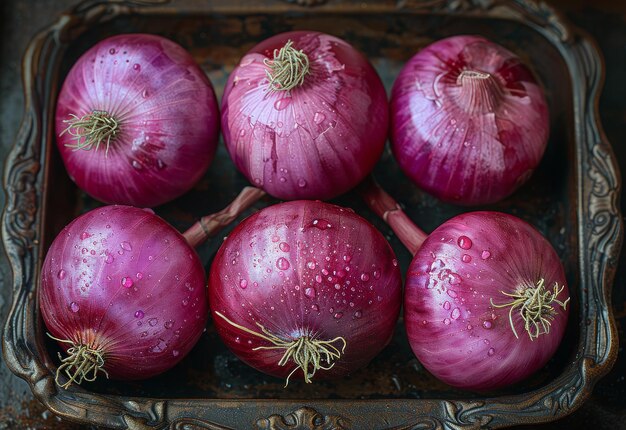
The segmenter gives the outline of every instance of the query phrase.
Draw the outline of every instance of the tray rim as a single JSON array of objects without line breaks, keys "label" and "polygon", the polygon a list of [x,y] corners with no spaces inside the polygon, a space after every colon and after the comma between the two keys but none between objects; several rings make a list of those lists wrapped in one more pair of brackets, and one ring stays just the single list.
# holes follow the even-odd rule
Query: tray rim
[{"label": "tray rim", "polygon": [[[42,251],[39,240],[44,234],[40,216],[45,209],[46,185],[42,171],[48,166],[51,113],[49,108],[55,97],[51,82],[55,82],[64,48],[84,31],[88,25],[107,21],[123,14],[171,12],[173,5],[165,5],[168,0],[86,0],[71,9],[34,37],[25,52],[22,68],[25,102],[25,114],[13,147],[6,160],[4,180],[7,201],[2,220],[3,242],[13,274],[13,300],[3,332],[3,352],[9,369],[28,382],[35,396],[54,413],[72,421],[117,428],[194,428],[227,429],[241,413],[256,417],[256,427],[269,429],[306,428],[351,428],[353,418],[385,408],[389,429],[440,428],[445,429],[496,428],[511,425],[552,421],[570,413],[582,404],[600,378],[610,370],[617,356],[617,334],[610,298],[623,232],[619,202],[621,183],[616,160],[599,121],[598,100],[604,77],[604,64],[598,48],[589,36],[569,24],[550,6],[530,0],[382,0],[373,3],[367,12],[386,11],[474,16],[512,20],[528,26],[542,35],[558,50],[571,74],[576,155],[577,207],[580,278],[580,337],[577,357],[560,376],[545,386],[528,393],[480,399],[307,400],[213,399],[157,399],[96,394],[77,386],[61,392],[54,383],[53,366],[32,334],[39,330],[35,288]],[[182,0],[180,11],[242,11],[245,3],[267,11],[297,10],[305,13],[313,8],[343,12],[364,12],[360,2],[336,0],[277,0],[261,5],[249,0],[232,7],[225,1],[197,10],[200,3]],[[584,229],[586,221],[592,228]]]}]

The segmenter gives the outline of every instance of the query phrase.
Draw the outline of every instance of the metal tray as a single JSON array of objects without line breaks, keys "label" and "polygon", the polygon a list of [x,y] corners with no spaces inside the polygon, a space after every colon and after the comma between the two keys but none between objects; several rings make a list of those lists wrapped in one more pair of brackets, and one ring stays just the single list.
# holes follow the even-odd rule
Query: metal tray
[{"label": "metal tray", "polygon": [[[610,294],[623,234],[619,206],[620,181],[615,159],[598,121],[597,101],[603,77],[602,60],[594,44],[547,5],[525,0],[382,0],[371,2],[345,0],[195,1],[85,1],[63,15],[34,38],[24,55],[23,74],[26,107],[21,128],[6,164],[4,183],[8,200],[2,221],[2,237],[13,272],[13,304],[4,329],[3,350],[10,369],[29,383],[35,396],[54,413],[73,421],[114,428],[231,429],[469,429],[546,422],[571,413],[588,397],[596,381],[610,369],[617,355],[617,335],[610,305]],[[221,95],[227,76],[242,54],[264,37],[292,29],[315,29],[347,39],[368,56],[389,89],[402,64],[421,47],[436,39],[460,33],[481,34],[502,44],[529,62],[546,90],[551,116],[551,137],[545,157],[530,181],[505,201],[484,208],[514,213],[535,225],[553,243],[564,263],[572,295],[572,310],[566,336],[555,357],[540,372],[524,382],[499,391],[479,394],[453,389],[438,381],[422,368],[411,352],[400,320],[392,343],[367,367],[344,379],[306,384],[293,381],[286,390],[281,381],[248,368],[226,349],[208,322],[207,331],[191,354],[170,372],[143,382],[100,381],[63,390],[54,385],[57,346],[47,339],[39,314],[37,297],[40,267],[49,244],[62,227],[77,215],[99,204],[77,189],[66,174],[55,147],[53,119],[57,92],[68,70],[82,52],[109,35],[127,32],[158,33],[187,47],[204,69]],[[246,183],[221,147],[210,171],[192,191],[174,202],[157,208],[157,213],[183,231],[199,216],[222,209]],[[465,208],[441,203],[417,190],[402,174],[387,150],[373,173],[385,188],[406,206],[407,213],[428,231]],[[371,214],[352,192],[335,201],[352,208],[369,219],[387,235],[405,272],[411,257],[388,228]],[[200,247],[199,252],[207,268],[221,240]],[[275,202],[268,198],[256,204],[256,208]]]}]

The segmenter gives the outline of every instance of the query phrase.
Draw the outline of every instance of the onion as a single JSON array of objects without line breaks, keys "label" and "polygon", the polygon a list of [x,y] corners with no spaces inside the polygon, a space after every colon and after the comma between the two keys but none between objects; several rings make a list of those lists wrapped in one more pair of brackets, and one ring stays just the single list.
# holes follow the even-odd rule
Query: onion
[{"label": "onion", "polygon": [[181,195],[188,190],[202,177],[214,155],[218,141],[219,119],[217,102],[210,81],[188,52],[174,42],[155,35],[139,34],[123,34],[105,39],[88,50],[74,65],[66,78],[58,98],[56,116],[57,145],[69,174],[79,187],[95,198],[104,202],[149,207],[161,204]]},{"label": "onion", "polygon": [[549,131],[548,108],[541,88],[528,68],[512,52],[479,36],[455,36],[435,42],[419,52],[407,62],[394,83],[391,99],[391,130],[392,150],[402,169],[418,186],[442,200],[465,205],[487,204],[498,201],[509,195],[528,179],[540,161],[546,147]]},{"label": "onion", "polygon": [[412,224],[388,195],[371,183],[365,199],[375,211],[389,221],[395,232],[414,254],[406,279],[404,303],[404,320],[410,345],[420,361],[434,376],[453,386],[479,391],[495,389],[520,381],[544,366],[556,351],[563,337],[568,318],[569,291],[561,261],[549,242],[535,229],[520,219],[504,213],[484,211],[461,214],[442,224],[428,236]]},{"label": "onion", "polygon": [[349,190],[357,184],[370,172],[382,153],[387,135],[388,123],[388,108],[385,90],[379,77],[364,57],[345,41],[326,34],[308,31],[299,31],[276,35],[257,45],[245,55],[229,77],[222,100],[222,128],[226,147],[237,168],[256,186],[279,199],[329,199]]},{"label": "onion", "polygon": [[[204,268],[193,247],[215,234],[257,199],[258,190],[249,187],[226,209],[204,218],[182,235],[151,211],[125,206],[110,206],[99,208],[80,216],[63,229],[50,246],[41,271],[40,309],[49,333],[67,353],[57,371],[56,382],[65,389],[73,383],[94,380],[100,372],[117,379],[145,379],[171,368],[189,352],[199,338],[206,324],[208,313]],[[62,384],[62,375],[69,379]]]},{"label": "onion", "polygon": [[242,361],[263,372],[283,378],[300,377],[309,383],[320,369],[323,377],[339,377],[366,365],[390,341],[399,312],[401,299],[401,278],[393,251],[382,235],[370,224],[350,210],[317,201],[295,201],[270,206],[244,220],[228,237],[219,250],[212,265],[209,282],[209,301],[215,326],[223,341]]}]

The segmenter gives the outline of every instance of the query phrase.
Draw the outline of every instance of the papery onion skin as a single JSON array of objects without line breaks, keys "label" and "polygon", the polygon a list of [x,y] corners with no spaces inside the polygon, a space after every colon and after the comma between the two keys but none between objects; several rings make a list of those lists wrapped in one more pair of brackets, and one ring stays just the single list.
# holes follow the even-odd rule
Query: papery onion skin
[{"label": "papery onion skin", "polygon": [[[218,316],[218,312],[248,329],[259,331],[258,322],[275,335],[286,340],[296,339],[303,335],[312,334],[316,339],[325,340],[343,337],[346,343],[345,351],[330,370],[319,370],[312,379],[340,377],[364,366],[387,345],[391,338],[399,313],[401,301],[401,277],[393,251],[382,235],[369,223],[348,209],[316,201],[294,201],[271,206],[244,220],[228,237],[216,255],[210,274],[209,299],[213,321],[221,338],[235,355],[255,369],[284,379],[297,367],[290,361],[284,366],[277,365],[285,350],[252,350],[260,346],[272,346],[269,342],[241,331]],[[303,372],[299,369],[291,378],[303,378]]]},{"label": "papery onion skin", "polygon": [[[279,199],[329,199],[347,191],[357,184],[370,172],[382,153],[388,132],[388,106],[386,94],[379,76],[363,56],[345,41],[329,35],[308,30],[278,34],[262,42],[247,53],[230,75],[222,100],[222,127],[225,144],[236,166],[253,184]],[[294,49],[301,50],[309,57],[310,73],[304,76],[304,84],[289,91],[269,91],[264,60],[273,59],[274,51],[284,46],[288,41],[292,41]]]},{"label": "papery onion skin", "polygon": [[[124,206],[106,206],[81,215],[62,230],[50,247],[41,271],[40,310],[49,334],[58,339],[72,341],[78,345],[86,345],[103,353],[104,367],[111,378],[126,380],[145,379],[166,371],[177,363],[192,349],[204,330],[208,316],[204,268],[198,256],[175,229],[150,211]],[[71,344],[58,342],[66,351]]]},{"label": "papery onion skin", "polygon": [[[451,385],[470,390],[486,391],[506,386],[522,380],[542,367],[552,357],[560,343],[566,327],[569,311],[569,293],[563,268],[557,254],[547,240],[529,224],[513,216],[496,212],[472,212],[457,216],[443,224],[430,234],[415,256],[408,271],[405,290],[404,319],[410,344],[418,359],[434,376]],[[515,337],[509,321],[509,307],[496,307],[512,300],[501,292],[514,293],[519,288],[536,286],[541,278],[547,289],[552,290],[555,283],[564,288],[556,298],[565,303],[565,309],[556,302],[550,303],[555,312],[548,334],[541,334],[531,341],[517,307],[511,314],[519,339]]]},{"label": "papery onion skin", "polygon": [[[152,207],[174,199],[189,190],[204,175],[216,151],[219,131],[219,114],[217,102],[211,83],[189,53],[177,44],[160,36],[144,34],[125,34],[108,38],[95,45],[79,58],[66,77],[57,102],[56,119],[57,145],[69,174],[79,187],[95,198],[107,203],[125,204],[143,207]],[[76,143],[71,133],[62,133],[69,127],[65,120],[90,114],[94,111],[105,111],[119,122],[119,132],[110,142],[108,152],[104,141],[98,149],[83,150],[71,147]]]},{"label": "papery onion skin", "polygon": [[[392,150],[403,171],[421,188],[442,200],[463,205],[474,205],[494,203],[508,196],[529,178],[539,163],[546,148],[549,132],[549,113],[543,91],[528,68],[510,51],[484,38],[476,36],[454,36],[436,42],[426,47],[409,60],[394,83],[390,102]],[[462,71],[468,72],[460,78]],[[472,75],[469,71],[480,72]]]}]

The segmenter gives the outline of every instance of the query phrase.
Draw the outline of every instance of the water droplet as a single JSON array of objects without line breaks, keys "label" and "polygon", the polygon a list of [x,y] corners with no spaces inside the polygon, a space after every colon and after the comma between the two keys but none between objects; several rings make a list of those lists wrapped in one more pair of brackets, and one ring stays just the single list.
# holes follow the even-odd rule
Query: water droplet
[{"label": "water droplet", "polygon": [[175,358],[176,357],[179,355],[179,351],[175,349],[173,351],[172,349],[172,354]]},{"label": "water droplet", "polygon": [[82,248],[81,252],[82,254],[86,254],[88,250],[86,249],[88,248]]},{"label": "water droplet", "polygon": [[134,283],[133,282],[131,278],[132,277],[123,277],[121,280],[121,285],[126,288],[128,288],[132,287]]},{"label": "water droplet", "polygon": [[465,263],[467,263],[471,262],[472,259],[470,255],[466,254],[465,253],[462,257],[462,261]]},{"label": "water droplet", "polygon": [[451,306],[450,302],[449,301],[445,301],[443,305],[443,307],[445,310],[449,310]]},{"label": "water droplet", "polygon": [[187,306],[189,302],[188,298],[186,298],[182,300],[182,304],[183,306]]},{"label": "water droplet", "polygon": [[284,97],[286,98],[282,98],[276,101],[274,104],[275,109],[280,111],[281,110],[285,109],[291,102],[291,98],[289,97]]},{"label": "water droplet", "polygon": [[457,242],[459,247],[466,250],[470,249],[472,246],[472,241],[466,236],[460,236]]},{"label": "water droplet", "polygon": [[133,65],[133,69],[136,71],[140,71],[141,67],[140,64],[136,63]]},{"label": "water droplet", "polygon": [[112,55],[116,53],[116,50],[113,48],[112,47],[109,51],[110,54]]},{"label": "water droplet", "polygon": [[393,266],[396,267],[397,267],[398,263],[397,259],[394,258],[392,261]]},{"label": "water droplet", "polygon": [[166,166],[166,164],[159,158],[157,158],[156,161],[157,169],[160,170],[164,169]]},{"label": "water droplet", "polygon": [[376,269],[373,273],[374,278],[378,280],[381,276],[381,272],[377,270]]},{"label": "water droplet", "polygon": [[470,146],[470,142],[468,141],[464,141],[463,144],[464,147],[468,147]]},{"label": "water droplet", "polygon": [[488,356],[493,356],[495,354],[495,350],[494,348],[490,348],[488,351]]},{"label": "water droplet", "polygon": [[454,290],[449,289],[448,288],[447,293],[451,298],[456,298],[458,295],[456,291]]},{"label": "water droplet", "polygon": [[148,324],[150,324],[150,327],[153,327],[159,323],[159,319],[157,318],[151,318],[148,320]]},{"label": "water droplet", "polygon": [[78,304],[75,302],[71,302],[69,306],[70,310],[74,313],[78,312],[80,308]]},{"label": "water droplet", "polygon": [[111,228],[111,227],[108,223],[105,227],[108,229]]},{"label": "water droplet", "polygon": [[490,258],[491,254],[488,250],[483,250],[481,254],[481,258],[484,260]]},{"label": "water droplet", "polygon": [[315,298],[316,296],[316,291],[314,288],[310,287],[309,287],[304,290],[304,292],[306,297],[311,298]]},{"label": "water droplet", "polygon": [[461,283],[461,278],[458,274],[452,273],[450,273],[448,278],[448,282],[452,285],[457,285]]},{"label": "water droplet", "polygon": [[367,273],[362,273],[360,277],[361,281],[365,282],[369,281],[370,277]]},{"label": "water droplet", "polygon": [[165,330],[166,329],[171,329],[174,323],[172,320],[169,320],[164,323]]},{"label": "water droplet", "polygon": [[312,225],[317,228],[321,230],[325,230],[328,229],[332,227],[330,223],[326,220],[322,219],[315,219],[312,221]]},{"label": "water droplet", "polygon": [[245,279],[241,279],[239,283],[240,288],[242,289],[246,289],[248,285],[248,281]]},{"label": "water droplet", "polygon": [[491,329],[492,327],[492,322],[488,321],[484,321],[483,323],[483,327],[486,329]]},{"label": "water droplet", "polygon": [[142,97],[145,98],[149,97],[149,95],[150,95],[148,90],[146,89],[144,89],[142,93]]},{"label": "water droplet", "polygon": [[472,330],[473,328],[474,327],[470,324],[467,325],[467,330]]},{"label": "water droplet", "polygon": [[145,313],[141,310],[137,310],[134,315],[136,317],[134,318],[142,319],[145,315]]},{"label": "water droplet", "polygon": [[346,262],[350,262],[352,258],[353,257],[349,255],[345,255],[344,254],[343,259]]},{"label": "water droplet", "polygon": [[341,289],[341,285],[337,283],[334,285],[334,287],[336,290],[340,290]]},{"label": "water droplet", "polygon": [[307,264],[308,269],[312,270],[315,269],[316,265],[315,262],[311,261],[310,260]]},{"label": "water droplet", "polygon": [[483,342],[487,345],[491,344],[489,343],[491,342],[487,339],[484,339]]},{"label": "water droplet", "polygon": [[92,255],[96,255],[96,251],[95,250],[91,250],[90,253]]},{"label": "water droplet", "polygon": [[319,306],[317,304],[313,304],[312,306],[311,304],[311,308],[312,310],[317,312],[318,310],[319,312]]},{"label": "water droplet", "polygon": [[149,332],[145,331],[141,333],[141,336],[142,338],[147,336],[149,334],[147,333]]},{"label": "water droplet", "polygon": [[282,175],[279,179],[279,181],[282,183],[284,183],[288,180],[283,176]]},{"label": "water droplet", "polygon": [[132,249],[132,247],[130,243],[125,241],[123,242],[121,242],[120,245],[121,248],[126,251],[131,251]]},{"label": "water droplet", "polygon": [[338,312],[334,314],[334,318],[337,319],[337,320],[342,318],[343,314],[342,312]]},{"label": "water droplet", "polygon": [[276,267],[281,270],[285,270],[289,269],[290,265],[289,261],[283,257],[280,257],[276,262]]},{"label": "water droplet", "polygon": [[90,235],[87,231],[83,232],[80,236],[81,240],[84,240],[90,237],[91,237],[91,233]]},{"label": "water droplet", "polygon": [[307,182],[304,178],[300,178],[297,183],[300,188],[303,188],[307,186]]},{"label": "water droplet", "polygon": [[451,322],[452,321],[448,318],[445,318],[443,321],[443,322],[445,325],[449,325]]},{"label": "water droplet", "polygon": [[455,320],[459,318],[461,313],[459,308],[455,308],[451,313],[451,318]]},{"label": "water droplet", "polygon": [[164,351],[167,347],[167,344],[164,339],[160,338],[159,338],[156,345],[153,347],[151,351],[155,353],[159,353]]},{"label": "water droplet", "polygon": [[323,280],[321,274],[320,276],[319,274],[315,276],[315,279],[317,283],[322,283]]},{"label": "water droplet", "polygon": [[284,252],[288,252],[290,249],[290,248],[289,244],[285,242],[281,242],[279,246],[279,249]]},{"label": "water droplet", "polygon": [[377,301],[380,302],[384,299],[383,298],[382,296],[377,296]]},{"label": "water droplet", "polygon": [[57,275],[58,279],[62,280],[65,279],[66,275],[66,271],[62,269],[58,271]]},{"label": "water droplet", "polygon": [[320,124],[326,119],[326,116],[321,112],[316,112],[313,119],[315,123],[319,125]]},{"label": "water droplet", "polygon": [[362,316],[362,311],[359,310],[354,313],[355,318],[361,318]]}]

